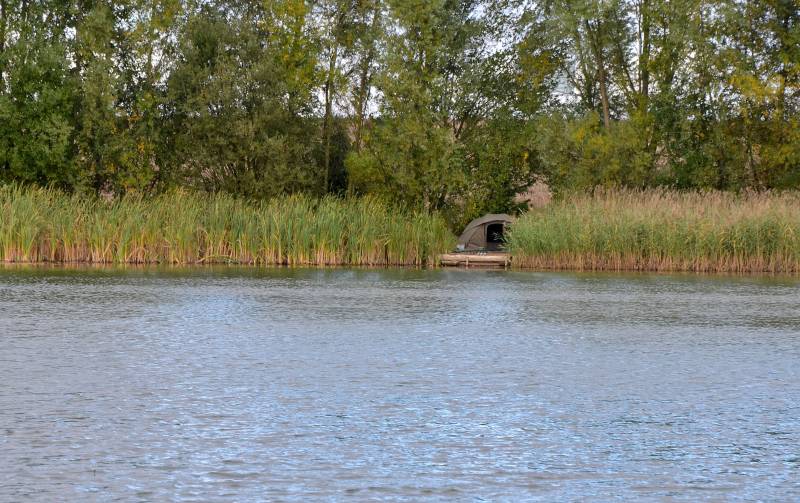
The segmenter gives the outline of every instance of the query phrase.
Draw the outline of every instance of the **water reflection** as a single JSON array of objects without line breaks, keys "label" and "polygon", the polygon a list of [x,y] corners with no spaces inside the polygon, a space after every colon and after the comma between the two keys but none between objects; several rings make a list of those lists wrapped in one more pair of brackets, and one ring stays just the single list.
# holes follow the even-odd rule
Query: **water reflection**
[{"label": "water reflection", "polygon": [[791,278],[776,278],[394,270],[244,269],[79,269],[3,268],[0,279],[0,500],[306,500],[353,496],[357,499],[567,499],[792,500],[800,497],[800,426],[800,283]]}]

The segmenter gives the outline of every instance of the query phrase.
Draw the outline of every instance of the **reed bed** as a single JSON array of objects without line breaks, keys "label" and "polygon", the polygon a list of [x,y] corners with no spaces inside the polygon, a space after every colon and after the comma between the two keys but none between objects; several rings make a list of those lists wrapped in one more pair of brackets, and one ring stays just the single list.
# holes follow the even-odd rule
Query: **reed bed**
[{"label": "reed bed", "polygon": [[508,232],[507,243],[516,267],[542,269],[683,271],[748,273],[753,272],[800,273],[800,193],[748,193],[649,191],[618,190],[568,197],[521,216]]},{"label": "reed bed", "polygon": [[194,264],[231,263],[261,265],[361,265],[376,266],[395,265],[414,266],[435,265],[437,255],[453,247],[454,237],[438,215],[394,208],[370,197],[346,199],[327,197],[320,199],[298,195],[263,201],[246,201],[222,194],[202,195],[178,191],[150,198],[128,197],[109,202],[99,198],[82,198],[51,189],[8,185],[0,187],[0,262],[22,262],[164,264]]}]

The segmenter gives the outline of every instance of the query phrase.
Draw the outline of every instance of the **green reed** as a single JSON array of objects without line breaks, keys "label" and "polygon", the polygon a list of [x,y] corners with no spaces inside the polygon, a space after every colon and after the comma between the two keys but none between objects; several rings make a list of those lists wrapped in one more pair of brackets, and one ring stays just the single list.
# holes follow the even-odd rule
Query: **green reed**
[{"label": "green reed", "polygon": [[178,191],[148,198],[129,196],[112,201],[67,195],[59,190],[8,185],[0,187],[0,261],[13,262],[160,263],[178,264],[227,263],[266,265],[436,265],[436,255],[452,248],[455,239],[440,215],[397,208],[370,197],[342,199],[333,197],[316,198],[300,195],[289,196],[263,201],[246,201],[223,194],[194,194]]},{"label": "green reed", "polygon": [[508,244],[515,266],[545,269],[688,271],[709,272],[800,272],[800,193],[748,193],[649,191],[619,190],[615,191],[598,191],[593,195],[577,195],[553,202],[547,207],[527,213],[515,222],[508,234]]}]

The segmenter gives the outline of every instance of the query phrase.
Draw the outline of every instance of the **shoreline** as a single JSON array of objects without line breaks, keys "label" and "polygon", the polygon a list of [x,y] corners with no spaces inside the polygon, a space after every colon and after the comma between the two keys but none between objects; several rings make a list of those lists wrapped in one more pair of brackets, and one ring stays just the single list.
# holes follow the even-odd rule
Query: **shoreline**
[{"label": "shoreline", "polygon": [[452,254],[457,242],[452,228],[440,213],[404,208],[370,197],[337,198],[296,195],[252,202],[223,194],[205,194],[174,191],[151,197],[128,197],[113,201],[69,195],[52,189],[0,185],[0,262],[9,263],[167,265],[231,265],[261,267],[401,267],[428,268],[481,262],[514,270],[595,272],[675,272],[800,275],[800,192],[762,193],[681,192],[661,190],[616,190],[566,196],[538,209],[530,209],[508,225],[504,259]]},{"label": "shoreline", "polygon": [[81,198],[51,189],[0,185],[0,208],[4,213],[0,226],[0,262],[96,263],[169,263],[182,264],[233,263],[263,265],[338,264],[379,265],[431,265],[440,253],[455,245],[455,238],[440,215],[396,207],[372,197],[342,199],[333,197],[314,198],[310,196],[296,195],[256,201],[243,200],[224,194],[204,194],[175,191],[148,198],[128,197],[110,202],[94,198]]},{"label": "shoreline", "polygon": [[717,277],[767,277],[800,279],[800,271],[789,272],[764,270],[752,271],[726,271],[675,269],[626,269],[550,268],[515,266],[493,268],[489,267],[466,267],[414,265],[322,264],[259,264],[230,262],[178,263],[161,263],[155,262],[139,263],[97,262],[52,262],[48,261],[28,262],[14,262],[0,261],[0,269],[14,269],[93,270],[111,270],[115,269],[130,270],[227,270],[257,271],[270,270],[343,270],[348,269],[369,271],[390,270],[454,272],[537,273],[624,276],[638,276],[642,275],[667,276],[671,275],[682,276]]}]

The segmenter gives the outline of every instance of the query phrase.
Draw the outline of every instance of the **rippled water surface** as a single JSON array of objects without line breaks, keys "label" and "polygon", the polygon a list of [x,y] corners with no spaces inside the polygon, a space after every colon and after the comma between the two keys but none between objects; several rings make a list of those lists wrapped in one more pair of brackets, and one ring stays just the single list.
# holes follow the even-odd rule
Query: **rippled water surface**
[{"label": "rippled water surface", "polygon": [[637,276],[463,271],[189,269],[80,270],[0,268],[0,501],[69,501],[450,500],[743,500],[800,500],[800,282],[792,279],[641,275]]}]

